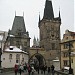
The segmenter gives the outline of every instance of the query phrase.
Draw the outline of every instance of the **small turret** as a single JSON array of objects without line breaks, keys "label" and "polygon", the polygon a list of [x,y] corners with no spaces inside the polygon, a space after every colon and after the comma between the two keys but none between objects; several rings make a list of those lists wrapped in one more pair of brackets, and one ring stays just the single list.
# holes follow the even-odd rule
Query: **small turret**
[{"label": "small turret", "polygon": [[61,22],[60,10],[59,8],[59,21]]},{"label": "small turret", "polygon": [[36,39],[34,35],[33,43],[33,47],[36,47]]},{"label": "small turret", "polygon": [[39,14],[39,25],[40,23],[40,12]]}]

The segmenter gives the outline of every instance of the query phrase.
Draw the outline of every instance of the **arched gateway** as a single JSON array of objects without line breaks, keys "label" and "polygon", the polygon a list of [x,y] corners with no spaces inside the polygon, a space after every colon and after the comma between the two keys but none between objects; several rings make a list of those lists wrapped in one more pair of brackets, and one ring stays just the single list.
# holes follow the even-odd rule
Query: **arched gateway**
[{"label": "arched gateway", "polygon": [[39,65],[39,66],[42,65],[46,65],[46,61],[44,57],[42,57],[44,56],[39,53],[36,53],[29,58],[29,62],[30,64]]},{"label": "arched gateway", "polygon": [[31,48],[29,51],[29,59],[28,63],[32,65],[36,66],[39,65],[37,66],[46,65],[46,60],[44,56],[44,50],[40,48]]}]

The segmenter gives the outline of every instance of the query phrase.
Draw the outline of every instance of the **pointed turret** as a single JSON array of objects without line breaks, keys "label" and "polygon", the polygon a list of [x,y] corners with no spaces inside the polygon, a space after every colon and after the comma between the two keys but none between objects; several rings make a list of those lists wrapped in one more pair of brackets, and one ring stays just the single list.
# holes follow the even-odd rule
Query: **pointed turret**
[{"label": "pointed turret", "polygon": [[39,14],[39,25],[40,23],[40,12]]},{"label": "pointed turret", "polygon": [[36,47],[36,39],[34,35],[33,43],[33,47]]},{"label": "pointed turret", "polygon": [[23,18],[24,16],[24,11],[23,13]]},{"label": "pointed turret", "polygon": [[15,17],[16,15],[16,10],[15,12]]},{"label": "pointed turret", "polygon": [[46,0],[45,6],[43,19],[45,19],[52,20],[54,17],[53,9],[52,5],[52,1],[50,0]]},{"label": "pointed turret", "polygon": [[59,21],[61,22],[60,10],[59,8]]},{"label": "pointed turret", "polygon": [[39,47],[39,39],[37,37],[37,47]]},{"label": "pointed turret", "polygon": [[60,9],[59,11],[59,19],[60,17]]}]

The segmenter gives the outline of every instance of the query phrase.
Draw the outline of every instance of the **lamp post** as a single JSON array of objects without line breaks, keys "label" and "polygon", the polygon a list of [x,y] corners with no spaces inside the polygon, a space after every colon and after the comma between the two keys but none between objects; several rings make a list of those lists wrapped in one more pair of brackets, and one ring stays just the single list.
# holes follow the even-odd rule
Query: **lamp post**
[{"label": "lamp post", "polygon": [[68,41],[68,43],[69,51],[68,49],[69,55],[69,74],[73,74],[73,69],[71,67],[71,48],[72,44],[70,43],[73,41]]}]

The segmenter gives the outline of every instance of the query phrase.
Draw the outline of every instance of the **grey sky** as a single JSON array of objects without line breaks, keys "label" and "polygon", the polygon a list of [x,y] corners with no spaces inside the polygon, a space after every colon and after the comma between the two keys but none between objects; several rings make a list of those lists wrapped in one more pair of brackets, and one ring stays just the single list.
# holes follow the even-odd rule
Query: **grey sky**
[{"label": "grey sky", "polygon": [[[8,31],[8,29],[11,29],[15,15],[15,11],[16,11],[16,15],[18,16],[22,16],[24,11],[24,17],[26,29],[28,31],[31,38],[31,46],[33,41],[34,35],[37,39],[37,36],[39,39],[39,30],[38,26],[39,14],[40,11],[40,14],[42,20],[45,4],[45,0],[0,0],[0,30],[4,31]],[[66,29],[68,29],[72,31],[74,31],[74,0],[52,0],[53,8],[55,17],[57,17],[59,13],[59,9],[60,7],[61,19],[62,22],[61,27],[61,38]]]}]

